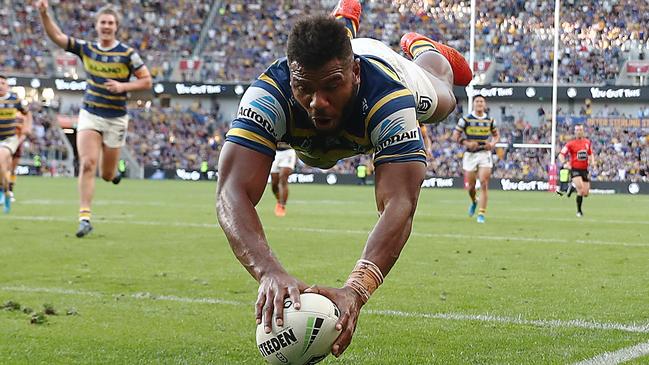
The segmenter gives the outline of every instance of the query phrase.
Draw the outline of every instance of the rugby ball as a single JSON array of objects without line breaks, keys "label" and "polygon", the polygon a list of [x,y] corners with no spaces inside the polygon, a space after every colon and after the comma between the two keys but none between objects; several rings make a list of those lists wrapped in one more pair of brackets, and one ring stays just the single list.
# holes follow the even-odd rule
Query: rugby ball
[{"label": "rugby ball", "polygon": [[258,325],[256,331],[256,342],[260,353],[268,363],[275,365],[300,365],[315,364],[323,360],[331,351],[332,345],[340,333],[335,327],[340,315],[339,309],[332,301],[322,295],[311,293],[300,294],[301,309],[295,310],[292,299],[285,299],[284,304],[284,326],[278,327],[273,320],[272,333],[265,334],[263,324]]}]

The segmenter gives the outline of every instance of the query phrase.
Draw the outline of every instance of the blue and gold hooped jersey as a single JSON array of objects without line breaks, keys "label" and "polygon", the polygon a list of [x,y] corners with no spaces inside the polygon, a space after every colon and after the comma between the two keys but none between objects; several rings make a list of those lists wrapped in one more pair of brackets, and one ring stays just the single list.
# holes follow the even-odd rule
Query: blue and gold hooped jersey
[{"label": "blue and gold hooped jersey", "polygon": [[482,117],[478,117],[472,114],[469,114],[461,118],[460,118],[455,129],[460,132],[466,134],[466,139],[481,142],[485,142],[496,132],[497,128],[495,119],[491,118],[486,114]]},{"label": "blue and gold hooped jersey", "polygon": [[19,111],[25,115],[27,111],[22,104],[22,102],[14,93],[7,93],[4,97],[0,97],[0,141],[16,135],[18,123],[17,118],[17,112]]},{"label": "blue and gold hooped jersey", "polygon": [[290,78],[288,64],[286,58],[276,61],[251,85],[242,97],[237,115],[225,139],[273,157],[279,142],[286,142],[295,149],[298,157],[308,165],[324,169],[331,168],[341,159],[360,154],[375,153],[374,164],[379,165],[388,162],[426,161],[423,141],[417,120],[415,99],[410,91],[383,69],[362,56],[355,56],[360,59],[361,73],[361,84],[350,116],[344,122],[340,133],[334,136],[318,134],[306,111],[301,107],[292,94],[289,82]]},{"label": "blue and gold hooped jersey", "polygon": [[76,54],[81,58],[87,75],[87,84],[83,104],[83,108],[92,114],[107,118],[121,117],[127,113],[127,93],[112,94],[103,84],[110,79],[122,82],[128,82],[133,72],[144,65],[140,57],[134,49],[118,42],[116,46],[108,50],[101,49],[98,43],[92,43],[69,37],[66,51]]}]

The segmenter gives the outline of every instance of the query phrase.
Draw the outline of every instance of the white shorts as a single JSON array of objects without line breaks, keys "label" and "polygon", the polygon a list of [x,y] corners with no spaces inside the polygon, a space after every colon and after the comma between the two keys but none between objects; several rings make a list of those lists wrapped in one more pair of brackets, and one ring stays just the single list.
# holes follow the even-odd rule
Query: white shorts
[{"label": "white shorts", "polygon": [[478,152],[464,152],[463,161],[463,170],[468,171],[476,171],[480,168],[493,168],[493,163],[491,151],[480,151]]},{"label": "white shorts", "polygon": [[9,137],[1,141],[0,142],[0,148],[2,147],[6,148],[10,150],[12,157],[16,152],[17,150],[20,145],[20,141],[19,136],[16,135]]},{"label": "white shorts", "polygon": [[284,150],[277,151],[271,169],[270,173],[279,173],[281,168],[289,168],[294,171],[296,163],[296,154],[295,150],[291,149]]},{"label": "white shorts", "polygon": [[438,104],[438,97],[430,79],[432,75],[415,63],[400,55],[382,42],[371,38],[356,38],[352,40],[352,45],[354,53],[362,56],[372,56],[381,59],[391,66],[398,75],[402,84],[416,97],[417,113],[417,117],[418,121],[423,122],[427,121],[434,113]]},{"label": "white shorts", "polygon": [[111,148],[119,148],[125,145],[127,128],[129,119],[128,115],[114,118],[106,118],[90,113],[84,109],[82,109],[79,114],[77,129],[77,131],[88,130],[95,130],[101,134],[105,145]]}]

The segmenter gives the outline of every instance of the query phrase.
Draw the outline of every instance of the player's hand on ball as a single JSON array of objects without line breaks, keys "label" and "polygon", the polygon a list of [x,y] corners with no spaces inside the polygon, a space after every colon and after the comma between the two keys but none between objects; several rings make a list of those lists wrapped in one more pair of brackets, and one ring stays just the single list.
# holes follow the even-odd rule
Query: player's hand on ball
[{"label": "player's hand on ball", "polygon": [[300,293],[307,288],[306,284],[298,280],[285,272],[271,273],[266,274],[261,278],[258,292],[258,296],[256,304],[256,324],[264,323],[264,332],[269,334],[272,330],[272,320],[275,319],[277,326],[283,326],[284,299],[290,297],[296,309],[300,309]]},{"label": "player's hand on ball", "polygon": [[125,92],[124,87],[122,83],[115,80],[109,80],[104,83],[104,86],[112,93],[116,93],[114,94]]},{"label": "player's hand on ball", "polygon": [[357,323],[361,308],[364,304],[362,299],[351,287],[336,288],[332,288],[313,286],[304,291],[307,293],[316,293],[325,296],[335,303],[340,311],[339,321],[336,325],[336,329],[342,331],[332,346],[332,354],[338,358],[344,352],[351,342]]}]

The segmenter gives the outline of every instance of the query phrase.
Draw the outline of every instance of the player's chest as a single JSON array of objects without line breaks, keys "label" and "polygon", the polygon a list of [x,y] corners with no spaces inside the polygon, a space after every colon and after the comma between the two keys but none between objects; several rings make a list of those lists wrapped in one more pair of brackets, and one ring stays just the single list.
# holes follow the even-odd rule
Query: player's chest
[{"label": "player's chest", "polygon": [[304,136],[288,135],[283,139],[292,146],[295,150],[312,155],[335,153],[339,153],[351,155],[368,153],[374,148],[368,143],[364,143],[357,138],[354,138],[347,133],[336,136],[322,136],[314,135]]}]

